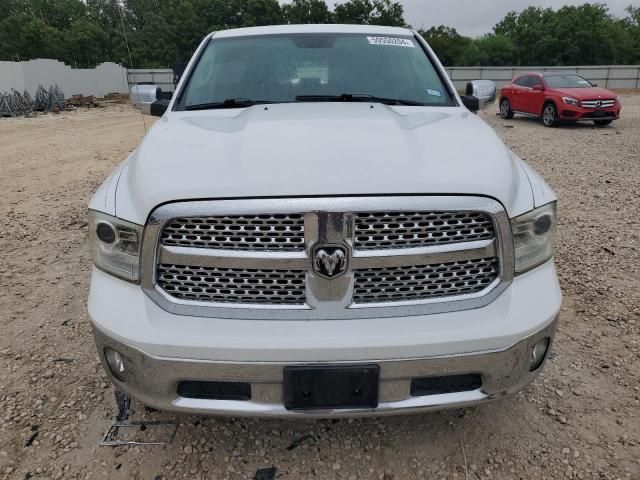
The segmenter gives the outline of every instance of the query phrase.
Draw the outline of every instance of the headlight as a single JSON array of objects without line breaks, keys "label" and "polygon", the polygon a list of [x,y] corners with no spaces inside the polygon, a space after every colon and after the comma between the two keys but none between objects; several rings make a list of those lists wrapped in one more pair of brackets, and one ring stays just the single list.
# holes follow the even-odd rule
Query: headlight
[{"label": "headlight", "polygon": [[579,105],[579,101],[576,99],[569,97],[562,97],[563,102],[570,105],[577,106]]},{"label": "headlight", "polygon": [[515,273],[520,274],[538,266],[550,259],[553,255],[554,244],[557,226],[556,211],[556,203],[552,202],[511,220],[512,229],[514,237],[515,259]]},{"label": "headlight", "polygon": [[89,217],[90,238],[92,258],[95,265],[102,270],[129,281],[137,282],[139,278],[139,263],[140,249],[143,227],[102,213],[90,210]]}]

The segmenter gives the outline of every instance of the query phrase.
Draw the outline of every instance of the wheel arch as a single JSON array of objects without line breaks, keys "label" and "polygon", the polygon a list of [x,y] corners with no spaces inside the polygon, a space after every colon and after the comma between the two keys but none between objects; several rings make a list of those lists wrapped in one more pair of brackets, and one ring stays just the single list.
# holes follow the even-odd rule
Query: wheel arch
[{"label": "wheel arch", "polygon": [[547,105],[552,104],[556,108],[556,112],[559,114],[558,104],[554,98],[549,97],[544,99],[540,113],[541,117],[542,116]]}]

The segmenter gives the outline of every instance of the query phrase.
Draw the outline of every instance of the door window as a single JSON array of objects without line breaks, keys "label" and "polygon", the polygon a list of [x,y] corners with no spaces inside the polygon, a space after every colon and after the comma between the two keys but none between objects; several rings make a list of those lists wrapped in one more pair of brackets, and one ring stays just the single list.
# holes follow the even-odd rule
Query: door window
[{"label": "door window", "polygon": [[527,85],[531,87],[537,86],[541,86],[543,85],[541,80],[539,77],[533,76],[531,76],[529,77],[530,81],[530,85]]}]

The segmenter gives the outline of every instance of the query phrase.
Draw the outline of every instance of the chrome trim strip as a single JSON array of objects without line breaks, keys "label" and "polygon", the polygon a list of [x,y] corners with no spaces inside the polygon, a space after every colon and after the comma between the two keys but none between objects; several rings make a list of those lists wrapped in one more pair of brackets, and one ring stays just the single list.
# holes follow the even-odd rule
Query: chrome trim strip
[{"label": "chrome trim strip", "polygon": [[448,408],[459,408],[476,404],[489,399],[489,395],[481,389],[476,390],[408,398],[401,400],[385,402],[380,402],[377,408],[351,409],[319,409],[304,411],[287,410],[282,404],[272,404],[249,401],[219,400],[207,400],[178,397],[172,403],[172,407],[178,410],[198,411],[212,415],[221,415],[267,417],[285,417],[289,419],[300,418],[325,418],[379,416],[415,413]]},{"label": "chrome trim strip", "polygon": [[160,246],[159,263],[179,265],[210,267],[256,269],[301,270],[307,270],[309,261],[305,252],[252,251],[236,250],[226,250],[167,246]]},{"label": "chrome trim strip", "polygon": [[[513,278],[514,254],[510,221],[502,205],[492,198],[470,196],[423,196],[322,197],[318,198],[288,198],[179,202],[162,205],[152,212],[144,231],[140,269],[142,287],[148,296],[162,308],[169,312],[184,315],[221,318],[291,320],[339,319],[408,316],[479,308],[495,300],[509,285]],[[159,260],[166,263],[203,266],[225,266],[231,268],[276,268],[307,271],[307,304],[300,306],[213,303],[209,302],[180,300],[168,294],[156,285],[156,268]],[[475,294],[416,301],[356,305],[352,303],[354,280],[353,268],[361,268],[408,265],[423,255],[425,264],[473,258],[493,256],[497,253],[500,259],[500,277],[484,290]],[[163,226],[173,218],[196,216],[278,214],[305,214],[306,252],[289,252],[225,251],[186,247],[160,247],[160,238]],[[357,251],[353,249],[354,212],[382,212],[386,211],[482,211],[492,215],[496,236],[494,240],[402,249]],[[310,254],[317,242],[339,244],[347,251],[349,264],[347,272],[340,277],[328,280],[315,275],[311,267]],[[391,257],[395,252],[402,256]]]},{"label": "chrome trim strip", "polygon": [[478,241],[414,248],[376,250],[354,251],[352,263],[352,269],[396,267],[433,264],[489,257],[495,256],[497,249],[495,245],[495,240],[482,240]]}]

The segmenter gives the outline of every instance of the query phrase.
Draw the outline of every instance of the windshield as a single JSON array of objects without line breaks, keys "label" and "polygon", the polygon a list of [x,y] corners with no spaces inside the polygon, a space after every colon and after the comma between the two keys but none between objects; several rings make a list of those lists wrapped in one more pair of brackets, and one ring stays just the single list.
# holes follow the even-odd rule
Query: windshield
[{"label": "windshield", "polygon": [[212,39],[201,55],[180,97],[178,109],[196,109],[209,106],[228,107],[246,106],[252,102],[276,103],[300,101],[368,101],[398,99],[410,104],[443,106],[455,104],[434,66],[418,42],[411,36],[384,37],[355,34],[288,34],[239,37]]},{"label": "windshield", "polygon": [[544,78],[548,86],[552,88],[587,88],[592,87],[591,83],[586,80],[578,75],[572,74],[567,75],[558,75],[548,76]]}]

